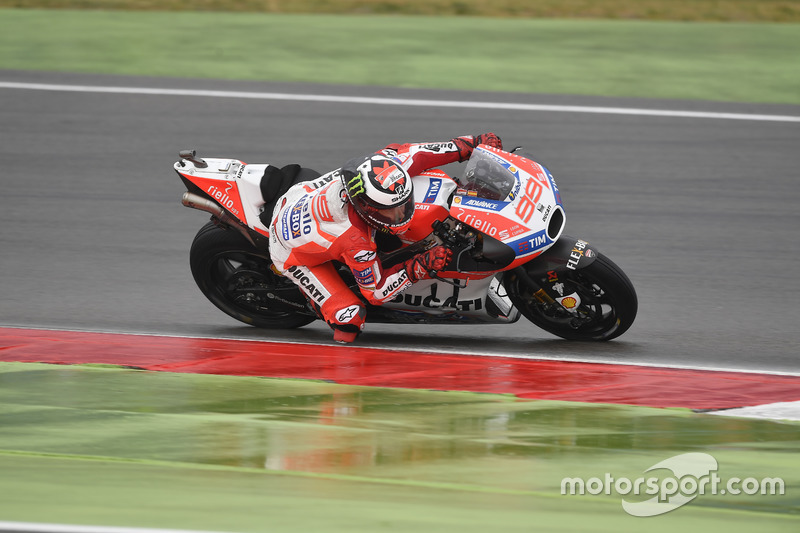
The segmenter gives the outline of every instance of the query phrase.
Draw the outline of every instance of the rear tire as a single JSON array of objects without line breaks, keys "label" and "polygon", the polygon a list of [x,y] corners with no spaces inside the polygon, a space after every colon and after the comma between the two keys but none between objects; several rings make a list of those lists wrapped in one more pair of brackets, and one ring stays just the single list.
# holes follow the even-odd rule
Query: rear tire
[{"label": "rear tire", "polygon": [[594,262],[578,270],[559,270],[557,282],[546,276],[531,276],[553,299],[562,295],[553,288],[557,284],[563,284],[562,294],[578,294],[581,303],[575,308],[568,310],[559,303],[543,303],[533,295],[533,291],[520,276],[512,273],[506,283],[511,300],[524,316],[540,328],[564,339],[584,341],[605,341],[613,339],[625,333],[634,322],[638,309],[638,300],[634,287],[625,273],[612,261],[599,252]]},{"label": "rear tire", "polygon": [[272,262],[267,251],[258,250],[240,233],[234,229],[222,229],[209,221],[196,235],[190,250],[190,265],[194,279],[202,293],[217,307],[230,316],[244,323],[262,328],[275,329],[287,329],[301,327],[313,321],[317,318],[308,307],[306,300],[297,286],[288,279],[275,273],[271,268]]}]

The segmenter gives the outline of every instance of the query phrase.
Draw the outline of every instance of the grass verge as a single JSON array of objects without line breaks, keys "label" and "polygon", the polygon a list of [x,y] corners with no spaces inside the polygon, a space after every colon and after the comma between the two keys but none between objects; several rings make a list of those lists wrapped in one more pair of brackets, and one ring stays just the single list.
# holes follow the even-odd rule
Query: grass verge
[{"label": "grass verge", "polygon": [[302,82],[497,91],[800,104],[800,24],[785,24],[641,22],[610,21],[356,16],[267,14],[19,10],[0,10],[0,69],[49,70],[137,75]]}]

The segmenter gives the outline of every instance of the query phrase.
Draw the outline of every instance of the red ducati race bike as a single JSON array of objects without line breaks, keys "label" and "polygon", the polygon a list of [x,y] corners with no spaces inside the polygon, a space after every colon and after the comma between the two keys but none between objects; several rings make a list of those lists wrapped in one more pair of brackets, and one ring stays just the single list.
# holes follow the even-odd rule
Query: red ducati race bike
[{"label": "red ducati race bike", "polygon": [[[367,322],[440,324],[513,323],[522,316],[551,334],[570,340],[611,340],[629,330],[637,314],[637,296],[631,281],[616,264],[584,240],[563,234],[566,218],[557,184],[548,169],[518,151],[508,152],[483,145],[475,149],[460,178],[453,179],[438,168],[413,177],[415,209],[411,227],[401,239],[378,232],[376,238],[384,267],[389,267],[433,246],[444,243],[455,251],[450,265],[429,280],[419,281],[393,300],[379,307],[367,304]],[[275,201],[294,183],[316,179],[320,173],[295,165],[246,164],[236,159],[202,158],[187,149],[173,166],[187,187],[182,204],[211,213],[211,220],[198,231],[190,249],[190,265],[193,276],[202,293],[221,310],[239,321],[262,328],[298,328],[319,319],[296,285],[273,268],[269,253],[269,225]],[[353,274],[343,264],[339,274],[359,293]]]}]

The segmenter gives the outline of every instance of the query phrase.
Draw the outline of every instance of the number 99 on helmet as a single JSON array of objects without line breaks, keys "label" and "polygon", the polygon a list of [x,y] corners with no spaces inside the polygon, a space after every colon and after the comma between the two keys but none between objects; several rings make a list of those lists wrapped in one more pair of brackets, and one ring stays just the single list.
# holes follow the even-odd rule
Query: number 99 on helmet
[{"label": "number 99 on helmet", "polygon": [[396,234],[404,233],[409,227],[415,208],[411,178],[403,167],[392,158],[382,155],[374,155],[349,162],[342,168],[342,177],[348,198],[358,215],[374,228]]}]

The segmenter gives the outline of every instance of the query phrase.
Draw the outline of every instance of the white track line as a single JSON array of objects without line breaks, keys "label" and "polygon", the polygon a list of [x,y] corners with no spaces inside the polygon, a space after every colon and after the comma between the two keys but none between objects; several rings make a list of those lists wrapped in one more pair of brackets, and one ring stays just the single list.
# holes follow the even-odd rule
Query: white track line
[{"label": "white track line", "polygon": [[775,420],[800,421],[800,400],[793,402],[783,402],[738,408],[713,411],[707,413],[716,415]]},{"label": "white track line", "polygon": [[343,103],[421,107],[460,108],[500,110],[558,112],[685,118],[692,118],[800,123],[800,116],[732,113],[707,112],[632,108],[528,104],[518,103],[385,98],[346,96],[230,91],[100,86],[68,85],[34,83],[0,82],[0,88],[71,92],[153,95],[162,96],[182,96],[315,102],[332,103]]},{"label": "white track line", "polygon": [[[468,352],[439,349],[434,347],[426,348],[411,348],[374,344],[367,346],[349,344],[345,347],[353,350],[366,349],[373,350],[377,349],[400,352],[426,353],[444,355],[456,355],[490,357],[559,362],[639,367],[643,368],[685,370],[779,376],[800,377],[800,372],[793,372],[762,369],[753,369],[730,367],[709,367],[689,365],[669,364],[664,364],[624,361],[600,357],[596,358],[552,356],[540,353],[529,355],[476,350]],[[311,342],[293,341],[266,338],[260,339],[232,337],[219,337],[195,335],[123,331],[73,329],[54,327],[0,324],[0,328],[35,330],[55,332],[60,331],[78,333],[89,333],[142,336],[189,339],[198,339],[249,342],[264,342],[292,345],[317,346]],[[342,345],[331,342],[323,345],[330,346],[343,347]]]}]

